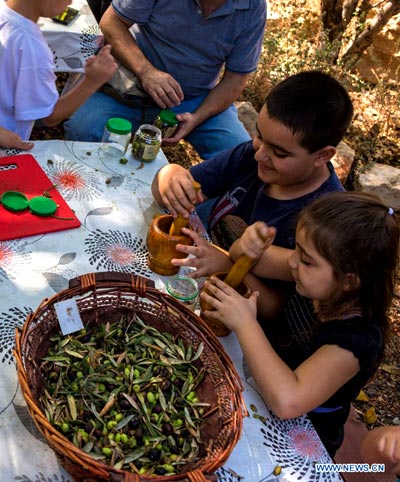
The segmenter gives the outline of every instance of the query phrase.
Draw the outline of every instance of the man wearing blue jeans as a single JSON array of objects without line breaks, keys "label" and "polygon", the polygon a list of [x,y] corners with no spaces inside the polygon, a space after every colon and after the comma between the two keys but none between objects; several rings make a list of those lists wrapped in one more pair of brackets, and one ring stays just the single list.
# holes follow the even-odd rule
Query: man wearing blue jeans
[{"label": "man wearing blue jeans", "polygon": [[108,43],[112,45],[114,54],[126,68],[136,76],[136,85],[133,90],[122,92],[109,87],[91,97],[65,124],[66,138],[73,140],[100,141],[108,117],[124,117],[131,121],[135,131],[142,123],[153,123],[161,108],[173,108],[180,123],[175,135],[164,142],[174,143],[184,138],[192,144],[204,159],[215,156],[220,151],[231,148],[250,138],[238,118],[233,102],[237,99],[245,86],[249,74],[256,69],[261,50],[266,18],[266,0],[114,0],[103,16],[100,25]]}]

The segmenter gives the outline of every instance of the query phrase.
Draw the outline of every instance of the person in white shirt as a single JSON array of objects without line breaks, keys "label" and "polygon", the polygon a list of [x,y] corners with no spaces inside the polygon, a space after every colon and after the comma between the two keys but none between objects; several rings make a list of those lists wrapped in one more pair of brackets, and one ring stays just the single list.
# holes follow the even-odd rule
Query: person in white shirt
[{"label": "person in white shirt", "polygon": [[104,47],[97,56],[89,58],[85,67],[85,74],[79,84],[60,98],[55,83],[53,55],[44,38],[37,23],[39,17],[53,17],[61,13],[71,0],[8,0],[7,3],[0,2],[0,69],[2,76],[0,95],[0,125],[18,134],[24,141],[29,139],[35,121],[39,119],[48,127],[55,126],[69,116],[115,73],[117,65],[112,55],[110,46]]}]

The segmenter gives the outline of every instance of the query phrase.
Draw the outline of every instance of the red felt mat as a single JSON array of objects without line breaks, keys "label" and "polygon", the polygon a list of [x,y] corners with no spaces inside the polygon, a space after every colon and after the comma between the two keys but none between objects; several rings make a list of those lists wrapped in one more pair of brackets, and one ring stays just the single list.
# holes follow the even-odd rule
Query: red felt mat
[{"label": "red felt mat", "polygon": [[73,218],[70,220],[62,220],[52,216],[48,216],[44,217],[33,214],[27,209],[21,212],[12,212],[8,210],[0,203],[0,241],[53,232],[75,228],[79,227],[81,223],[56,188],[50,189],[53,184],[32,155],[27,154],[0,158],[0,197],[6,191],[19,191],[26,195],[29,200],[36,196],[42,196],[45,191],[49,190],[49,194],[58,206],[54,216],[65,218]]}]

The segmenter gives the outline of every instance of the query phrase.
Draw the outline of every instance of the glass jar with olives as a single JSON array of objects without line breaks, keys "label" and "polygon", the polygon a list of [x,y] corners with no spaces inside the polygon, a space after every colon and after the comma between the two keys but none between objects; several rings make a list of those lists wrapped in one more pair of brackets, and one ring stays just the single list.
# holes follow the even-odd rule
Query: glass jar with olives
[{"label": "glass jar with olives", "polygon": [[135,158],[140,161],[147,162],[153,161],[156,158],[161,146],[161,142],[162,136],[161,132],[158,128],[153,125],[149,124],[142,124],[136,132],[132,144],[132,153]]},{"label": "glass jar with olives", "polygon": [[163,138],[168,138],[173,137],[178,127],[179,122],[176,118],[176,113],[169,109],[161,110],[154,123],[155,126],[160,129]]}]

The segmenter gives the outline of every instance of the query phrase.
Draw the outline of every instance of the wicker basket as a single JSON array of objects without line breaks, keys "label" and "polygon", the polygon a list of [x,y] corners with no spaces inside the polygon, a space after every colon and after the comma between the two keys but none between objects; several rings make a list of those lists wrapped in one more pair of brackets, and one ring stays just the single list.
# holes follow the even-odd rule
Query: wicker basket
[{"label": "wicker basket", "polygon": [[[49,299],[45,299],[33,314],[28,315],[22,330],[17,330],[15,353],[19,382],[30,413],[39,430],[56,453],[62,464],[75,480],[80,482],[99,481],[134,482],[155,480],[199,482],[216,479],[212,473],[226,461],[241,435],[243,416],[247,415],[241,393],[243,388],[232,362],[215,336],[203,321],[180,302],[154,288],[154,283],[146,278],[118,273],[91,273],[72,280],[69,288]],[[76,300],[83,323],[96,323],[106,319],[110,321],[117,320],[124,314],[136,313],[147,323],[160,330],[176,333],[186,342],[196,345],[203,341],[204,347],[200,360],[206,370],[206,374],[199,388],[202,399],[211,404],[214,411],[201,429],[202,438],[207,448],[203,458],[189,466],[185,467],[185,472],[177,475],[151,476],[141,476],[111,467],[93,458],[78,448],[49,423],[38,403],[43,387],[40,359],[48,352],[49,336],[60,331],[53,304],[71,298]]]}]

